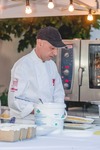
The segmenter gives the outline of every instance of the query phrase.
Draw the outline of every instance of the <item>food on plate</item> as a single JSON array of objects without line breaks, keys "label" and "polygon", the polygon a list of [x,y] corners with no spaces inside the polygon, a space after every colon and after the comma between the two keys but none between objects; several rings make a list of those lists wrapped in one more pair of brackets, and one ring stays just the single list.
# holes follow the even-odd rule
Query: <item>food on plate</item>
[{"label": "food on plate", "polygon": [[1,119],[9,119],[10,118],[10,114],[9,110],[5,110],[0,116]]},{"label": "food on plate", "polygon": [[10,116],[11,115],[7,114],[4,113],[0,115],[0,117],[5,118],[10,118]]},{"label": "food on plate", "polygon": [[72,122],[85,123],[91,123],[95,120],[93,119],[81,117],[71,116],[67,116],[65,120],[65,123],[67,121],[68,122]]}]

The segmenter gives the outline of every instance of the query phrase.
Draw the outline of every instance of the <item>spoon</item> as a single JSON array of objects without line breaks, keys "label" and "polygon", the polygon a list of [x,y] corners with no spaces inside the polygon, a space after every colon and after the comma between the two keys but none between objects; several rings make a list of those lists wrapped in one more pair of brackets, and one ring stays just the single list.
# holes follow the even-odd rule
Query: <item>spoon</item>
[{"label": "spoon", "polygon": [[20,100],[24,100],[25,101],[37,103],[41,102],[43,105],[43,103],[42,99],[38,98],[40,99],[31,99],[27,98],[17,97],[15,96],[16,99]]}]

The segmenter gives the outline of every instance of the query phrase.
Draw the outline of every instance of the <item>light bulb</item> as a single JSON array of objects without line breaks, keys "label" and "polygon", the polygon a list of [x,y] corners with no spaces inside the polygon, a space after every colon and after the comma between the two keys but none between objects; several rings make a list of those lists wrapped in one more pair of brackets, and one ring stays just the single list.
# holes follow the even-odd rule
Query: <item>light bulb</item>
[{"label": "light bulb", "polygon": [[54,7],[54,4],[52,0],[49,0],[48,4],[48,8],[51,9],[55,8]]},{"label": "light bulb", "polygon": [[88,14],[87,19],[87,20],[92,21],[93,19],[93,15],[92,14]]},{"label": "light bulb", "polygon": [[87,17],[87,20],[92,21],[93,20],[93,16],[91,12],[92,10],[90,8],[89,13]]},{"label": "light bulb", "polygon": [[26,0],[26,4],[25,13],[27,14],[31,14],[32,13],[32,9],[31,9],[29,0]]},{"label": "light bulb", "polygon": [[26,6],[25,13],[28,14],[32,13],[32,10],[30,6]]},{"label": "light bulb", "polygon": [[74,11],[74,7],[73,4],[70,4],[68,8],[69,11],[72,12]]}]

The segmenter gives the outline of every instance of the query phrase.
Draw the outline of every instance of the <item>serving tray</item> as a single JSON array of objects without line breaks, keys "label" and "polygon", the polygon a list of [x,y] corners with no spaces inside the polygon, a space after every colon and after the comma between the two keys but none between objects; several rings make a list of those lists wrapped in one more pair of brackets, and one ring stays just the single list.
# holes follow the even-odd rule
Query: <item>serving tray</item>
[{"label": "serving tray", "polygon": [[76,129],[83,130],[88,129],[93,127],[93,125],[91,124],[81,124],[77,123],[79,124],[75,123],[64,123],[64,129]]},{"label": "serving tray", "polygon": [[82,117],[74,116],[70,116],[68,115],[65,119],[64,121],[67,122],[78,123],[85,124],[89,124],[93,123],[94,119]]}]

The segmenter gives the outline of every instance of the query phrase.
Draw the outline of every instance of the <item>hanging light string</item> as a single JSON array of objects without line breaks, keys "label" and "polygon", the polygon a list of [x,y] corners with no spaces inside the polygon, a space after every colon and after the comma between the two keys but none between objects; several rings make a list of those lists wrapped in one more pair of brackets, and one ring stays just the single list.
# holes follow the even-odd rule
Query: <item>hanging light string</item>
[{"label": "hanging light string", "polygon": [[[88,21],[92,21],[93,20],[92,9],[89,9],[89,12],[87,18]],[[70,4],[68,8],[68,11],[73,12],[74,10],[73,0],[70,0]],[[84,4],[84,6],[88,7],[90,6],[88,6]]]},{"label": "hanging light string", "polygon": [[[30,1],[28,0],[26,0],[26,4],[25,13],[27,14],[31,14],[32,12],[32,10],[30,6]],[[68,11],[73,12],[74,10],[73,0],[70,0],[70,5],[69,3]],[[92,9],[89,9],[89,14],[88,12],[87,20],[92,21],[93,20]],[[53,9],[54,8],[54,4],[53,0],[49,0],[48,3],[48,7],[49,9]]]}]

